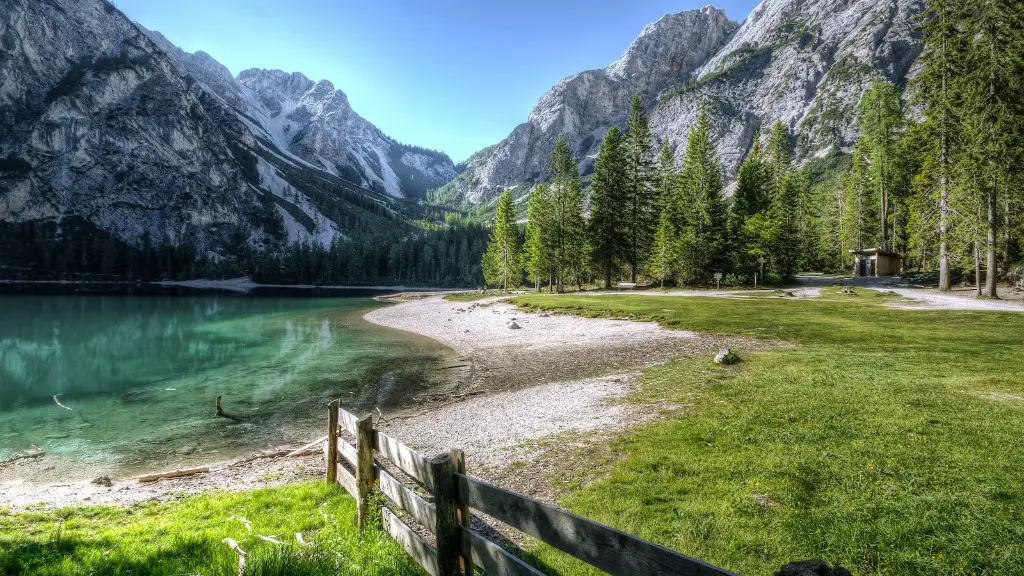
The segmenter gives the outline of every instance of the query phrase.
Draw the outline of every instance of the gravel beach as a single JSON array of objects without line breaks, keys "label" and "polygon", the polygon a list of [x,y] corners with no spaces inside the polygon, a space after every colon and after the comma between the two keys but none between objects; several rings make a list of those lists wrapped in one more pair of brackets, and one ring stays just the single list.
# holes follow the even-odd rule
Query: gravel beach
[{"label": "gravel beach", "polygon": [[[767,343],[734,338],[698,336],[690,332],[667,330],[653,323],[524,312],[499,298],[469,303],[447,301],[440,295],[398,297],[399,303],[374,310],[365,316],[369,322],[430,337],[454,349],[457,359],[452,366],[442,366],[450,383],[411,399],[402,411],[384,414],[378,427],[427,455],[459,447],[466,452],[469,471],[487,480],[530,484],[532,489],[509,486],[542,497],[551,494],[543,482],[508,472],[540,458],[544,439],[572,436],[575,442],[594,442],[660,416],[659,410],[641,409],[624,400],[634,389],[641,369],[680,356],[706,355],[709,359],[723,346],[748,350],[770,347]],[[213,464],[209,473],[144,485],[133,479],[115,480],[110,487],[86,482],[41,485],[10,481],[0,485],[0,502],[15,509],[31,506],[60,507],[75,504],[108,504],[129,505],[150,500],[166,500],[209,490],[245,490],[323,476],[324,455],[314,454],[298,458],[262,458]],[[535,468],[551,473],[547,463]]]}]

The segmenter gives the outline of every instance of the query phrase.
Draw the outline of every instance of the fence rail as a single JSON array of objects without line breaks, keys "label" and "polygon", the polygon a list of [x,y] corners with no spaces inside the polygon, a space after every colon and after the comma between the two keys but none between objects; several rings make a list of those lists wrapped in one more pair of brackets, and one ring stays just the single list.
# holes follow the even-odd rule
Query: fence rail
[{"label": "fence rail", "polygon": [[[329,431],[324,447],[327,458],[327,481],[342,485],[357,501],[357,522],[361,529],[365,524],[374,487],[391,502],[380,507],[383,528],[432,576],[473,575],[475,566],[493,576],[543,576],[543,572],[525,562],[472,528],[470,522],[471,509],[487,515],[614,576],[653,574],[705,576],[735,576],[730,572],[525,496],[488,484],[465,474],[465,455],[459,450],[430,459],[373,427],[372,416],[359,418],[341,408],[337,400],[329,405]],[[410,487],[375,462],[374,452],[411,479],[414,486]],[[436,547],[432,545],[398,515],[398,510],[435,537]],[[342,428],[356,440],[353,446],[341,436]]]}]

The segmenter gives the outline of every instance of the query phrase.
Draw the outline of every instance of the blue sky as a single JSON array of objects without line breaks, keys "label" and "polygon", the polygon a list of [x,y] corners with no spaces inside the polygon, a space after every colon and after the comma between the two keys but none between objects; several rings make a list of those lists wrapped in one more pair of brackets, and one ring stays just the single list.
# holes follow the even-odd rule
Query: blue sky
[{"label": "blue sky", "polygon": [[[707,5],[708,0],[443,0],[243,0],[116,0],[117,7],[142,25],[159,31],[186,51],[205,50],[235,73],[248,68],[271,68],[301,72],[315,80],[328,79],[347,94],[355,110],[398,141],[446,151],[457,163],[480,148],[496,143],[526,118],[539,97],[558,80],[584,70],[603,67],[615,60],[647,24],[664,14]],[[756,4],[756,0],[723,0],[716,2],[733,20],[742,21]]]}]

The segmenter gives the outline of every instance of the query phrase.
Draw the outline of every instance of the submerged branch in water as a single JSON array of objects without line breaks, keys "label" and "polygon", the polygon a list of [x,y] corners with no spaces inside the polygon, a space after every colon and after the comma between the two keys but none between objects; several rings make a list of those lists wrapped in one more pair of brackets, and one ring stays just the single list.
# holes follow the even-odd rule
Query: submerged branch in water
[{"label": "submerged branch in water", "polygon": [[61,403],[58,399],[59,395],[53,395],[53,400],[55,404],[59,407],[72,412],[72,408],[70,408]]}]

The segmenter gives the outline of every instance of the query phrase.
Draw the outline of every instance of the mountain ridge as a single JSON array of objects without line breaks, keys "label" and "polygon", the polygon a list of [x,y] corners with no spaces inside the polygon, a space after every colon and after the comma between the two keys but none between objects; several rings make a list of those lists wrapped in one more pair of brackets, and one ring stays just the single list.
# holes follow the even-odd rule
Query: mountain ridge
[{"label": "mountain ridge", "polygon": [[[707,106],[712,117],[714,137],[727,180],[732,180],[756,133],[779,119],[795,133],[799,161],[849,148],[856,136],[856,104],[875,74],[904,86],[915,73],[914,64],[921,48],[913,19],[924,9],[922,0],[763,0],[741,24],[707,18],[721,11],[712,6],[668,15],[647,27],[615,63],[598,71],[585,71],[561,80],[539,99],[527,120],[502,141],[471,156],[458,178],[431,194],[438,201],[458,207],[490,202],[506,188],[528,189],[545,178],[543,167],[550,150],[551,132],[564,132],[585,177],[591,171],[601,136],[612,127],[625,127],[625,111],[594,77],[624,68],[631,57],[635,69],[648,69],[661,64],[661,74],[655,82],[626,84],[644,101],[655,140],[669,139],[677,162],[684,156],[686,136],[701,108]],[[560,119],[585,117],[587,130],[579,130],[569,121],[567,130],[552,128]],[[695,66],[666,56],[682,46],[700,63]],[[715,38],[710,43],[682,43],[687,34]],[[566,88],[571,86],[581,87],[574,94]]]},{"label": "mountain ridge", "polygon": [[246,71],[249,88],[206,52],[185,53],[161,35],[136,24],[105,0],[9,0],[0,16],[0,121],[0,224],[61,230],[60,221],[71,218],[85,221],[98,234],[133,246],[142,243],[194,246],[198,254],[216,259],[231,255],[240,237],[255,250],[273,250],[293,242],[314,242],[326,246],[356,225],[401,228],[403,216],[427,190],[455,177],[455,166],[446,155],[394,141],[352,110],[345,95],[328,82],[314,82],[296,73],[294,84],[308,89],[298,95],[274,79],[288,73],[257,70]]}]

